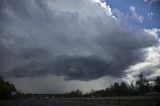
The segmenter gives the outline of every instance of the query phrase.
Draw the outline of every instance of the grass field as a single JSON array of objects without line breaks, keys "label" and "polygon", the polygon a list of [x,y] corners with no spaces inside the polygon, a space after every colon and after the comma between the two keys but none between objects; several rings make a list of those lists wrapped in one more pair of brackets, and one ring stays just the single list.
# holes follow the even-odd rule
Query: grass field
[{"label": "grass field", "polygon": [[[74,103],[88,103],[103,104],[108,104],[120,106],[122,105],[123,106],[158,106],[156,105],[158,100],[158,98],[160,102],[160,97],[156,96],[157,97],[153,96],[134,96],[132,97],[113,97],[97,98],[58,98],[38,99],[39,102],[40,100],[40,102],[45,100],[47,104],[47,100],[52,101],[52,100],[54,101],[55,100]],[[12,103],[14,104],[17,99],[12,99],[10,100],[0,100],[0,106],[11,106],[6,104],[12,104]],[[33,101],[31,100],[36,100],[36,98],[30,98],[31,102]],[[20,101],[26,100],[24,99],[20,99]],[[7,105],[2,105],[5,104]]]},{"label": "grass field", "polygon": [[77,102],[84,103],[82,102],[87,103],[93,103],[108,104],[116,105],[131,106],[156,106],[157,102],[157,99],[159,99],[158,96],[154,97],[156,96],[136,96],[132,97],[114,97],[98,98],[62,98],[58,100],[63,100],[67,102]]}]

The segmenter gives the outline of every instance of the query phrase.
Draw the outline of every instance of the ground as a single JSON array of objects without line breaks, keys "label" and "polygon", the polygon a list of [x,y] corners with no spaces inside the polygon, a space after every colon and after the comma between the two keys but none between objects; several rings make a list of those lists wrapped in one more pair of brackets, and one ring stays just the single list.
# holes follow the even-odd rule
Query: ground
[{"label": "ground", "polygon": [[0,101],[0,106],[114,106],[112,105],[100,104],[96,104],[82,103],[68,103],[60,101],[54,100],[47,100],[33,99],[23,99],[19,100],[12,100]]}]

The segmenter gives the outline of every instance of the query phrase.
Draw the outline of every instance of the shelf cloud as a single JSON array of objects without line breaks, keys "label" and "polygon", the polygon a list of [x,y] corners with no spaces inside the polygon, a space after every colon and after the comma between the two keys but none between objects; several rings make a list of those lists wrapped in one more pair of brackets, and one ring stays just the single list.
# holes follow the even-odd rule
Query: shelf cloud
[{"label": "shelf cloud", "polygon": [[0,3],[0,72],[3,76],[8,77],[26,77],[45,76],[49,75],[64,76],[66,80],[81,80],[86,81],[96,79],[106,76],[121,77],[126,73],[124,71],[133,65],[145,60],[145,49],[158,44],[158,38],[150,34],[143,30],[139,29],[133,29],[128,26],[127,23],[123,23],[124,21],[112,14],[112,10],[108,4],[104,2],[97,0],[27,0],[1,0]]}]

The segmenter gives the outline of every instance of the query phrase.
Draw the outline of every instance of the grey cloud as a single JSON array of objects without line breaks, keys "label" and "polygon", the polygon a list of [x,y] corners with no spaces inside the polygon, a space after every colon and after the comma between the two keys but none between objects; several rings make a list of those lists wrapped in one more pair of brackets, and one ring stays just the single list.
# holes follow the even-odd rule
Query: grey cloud
[{"label": "grey cloud", "polygon": [[[63,76],[67,79],[90,80],[102,77],[108,75],[118,77],[122,76],[124,74],[123,71],[132,65],[143,60],[144,54],[143,49],[155,45],[158,41],[154,36],[150,36],[142,30],[137,30],[131,29],[127,26],[122,24],[119,20],[108,15],[100,5],[89,0],[70,0],[66,2],[65,0],[2,0],[1,4],[0,19],[0,27],[1,31],[0,36],[0,45],[2,52],[6,55],[1,57],[0,63],[5,63],[1,69],[1,72],[7,72],[3,76],[8,76],[23,77],[28,76],[32,77],[37,76],[44,76],[50,74],[59,76]],[[9,52],[9,54],[5,53]]]},{"label": "grey cloud", "polygon": [[[51,61],[48,63],[47,64],[42,62],[43,63],[36,64],[34,63],[27,65],[28,66],[17,67],[12,71],[14,75],[15,76],[19,77],[30,76],[34,76],[39,75],[44,76],[50,74],[52,74],[60,76],[65,76],[66,79],[70,79],[89,80],[97,78],[102,77],[106,74],[109,75],[119,76],[116,71],[118,69],[115,68],[118,68],[111,63],[107,63],[105,60],[93,57],[79,57],[59,56],[60,57],[56,57],[56,59]],[[114,71],[112,70],[115,69],[117,69]],[[39,65],[41,64],[41,66]]]},{"label": "grey cloud", "polygon": [[[113,82],[117,81],[119,82],[120,80],[115,78],[105,77],[95,80],[87,81],[69,80],[64,80],[64,78],[62,77],[52,75],[48,75],[48,76],[43,77],[37,76],[39,77],[32,77],[14,78],[8,78],[6,79],[13,83],[14,83],[16,87],[19,91],[23,91],[23,93],[56,93],[63,93],[70,92],[74,89],[79,89],[85,93],[90,92],[92,88],[94,90],[99,90],[103,89],[107,86],[109,86],[114,83]],[[106,83],[106,80],[110,80],[110,82]]]}]

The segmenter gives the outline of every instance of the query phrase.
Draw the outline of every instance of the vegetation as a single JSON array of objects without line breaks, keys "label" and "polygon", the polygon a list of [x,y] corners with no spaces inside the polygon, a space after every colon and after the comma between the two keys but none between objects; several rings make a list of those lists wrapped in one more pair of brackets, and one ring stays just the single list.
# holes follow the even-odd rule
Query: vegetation
[{"label": "vegetation", "polygon": [[138,77],[138,79],[135,84],[135,85],[131,83],[130,85],[125,83],[126,82],[117,83],[116,81],[114,84],[107,88],[103,90],[99,90],[97,91],[91,90],[91,92],[84,94],[78,89],[75,90],[68,93],[62,94],[23,94],[17,91],[14,85],[8,82],[9,81],[4,81],[2,77],[0,77],[0,99],[7,99],[11,97],[11,92],[15,91],[17,95],[16,94],[16,98],[20,98],[37,97],[47,97],[64,98],[86,98],[103,97],[112,97],[117,96],[115,97],[128,96],[133,96],[146,95],[153,91],[157,93],[157,94],[160,93],[160,78],[159,76],[155,79],[154,84],[156,86],[151,86],[148,81],[143,74],[144,73],[140,73]]},{"label": "vegetation", "polygon": [[4,81],[2,77],[0,77],[0,99],[7,99],[11,97],[11,92],[15,91],[16,93],[16,89],[15,86],[7,81]]},{"label": "vegetation", "polygon": [[160,77],[158,76],[155,81],[155,85],[154,90],[155,91],[159,93],[160,93]]},{"label": "vegetation", "polygon": [[102,104],[106,104],[118,106],[160,106],[156,104],[158,103],[157,102],[156,99],[152,96],[133,96],[129,97],[113,97],[97,98],[60,98],[55,100],[60,100],[60,101],[62,100],[66,102],[70,102],[81,103],[91,103]]},{"label": "vegetation", "polygon": [[[11,98],[11,93],[12,91],[16,91],[17,93],[18,94],[14,97],[17,98],[29,98],[34,97],[40,99],[51,99],[56,98],[56,100],[62,100],[67,102],[84,103],[100,103],[116,105],[136,106],[159,106],[160,102],[160,98],[157,96],[147,96],[146,95],[151,94],[148,92],[156,92],[157,94],[160,93],[160,78],[159,76],[155,79],[154,84],[154,86],[151,86],[148,81],[143,74],[144,73],[140,73],[138,77],[138,79],[135,84],[127,84],[124,82],[119,83],[115,82],[114,84],[107,88],[103,90],[97,90],[99,91],[90,90],[92,91],[86,94],[82,94],[82,93],[83,92],[78,89],[75,90],[68,93],[62,94],[23,94],[19,92],[17,92],[16,89],[13,84],[9,83],[8,81],[4,81],[3,78],[0,77],[0,99],[6,99]],[[3,103],[2,100],[0,103]],[[145,95],[145,96],[140,96],[142,95]]]},{"label": "vegetation", "polygon": [[92,92],[88,93],[82,95],[82,92],[78,89],[69,93],[63,94],[58,94],[54,96],[57,98],[74,98],[78,97],[76,98],[83,97],[105,97],[122,96],[131,96],[146,95],[148,94],[153,95],[155,94],[151,94],[153,91],[157,93],[157,94],[160,93],[160,79],[159,75],[155,80],[155,84],[154,85],[156,86],[151,86],[148,81],[143,74],[144,73],[140,73],[138,76],[138,80],[136,81],[135,85],[131,83],[130,85],[125,83],[125,82],[118,83],[116,82],[112,85],[104,90],[100,90],[96,91],[91,90],[91,91]]},{"label": "vegetation", "polygon": [[149,82],[144,76],[143,73],[140,73],[138,77],[140,79],[136,82],[136,86],[139,93],[146,93],[150,91]]}]

